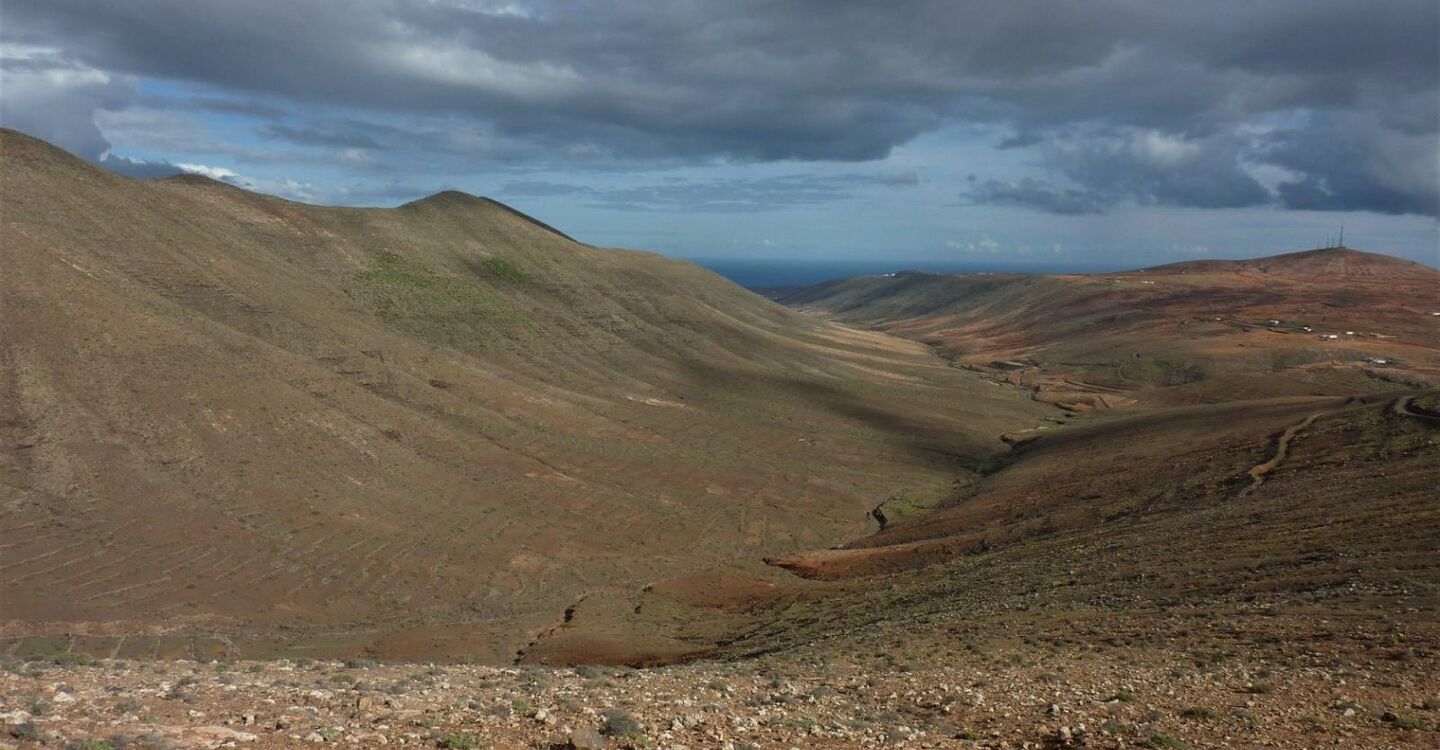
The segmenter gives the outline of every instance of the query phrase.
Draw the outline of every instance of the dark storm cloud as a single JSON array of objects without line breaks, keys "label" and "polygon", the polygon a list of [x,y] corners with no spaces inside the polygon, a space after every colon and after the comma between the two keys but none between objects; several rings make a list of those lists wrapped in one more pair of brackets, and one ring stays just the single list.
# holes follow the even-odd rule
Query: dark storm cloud
[{"label": "dark storm cloud", "polygon": [[1062,215],[1079,215],[1104,213],[1114,202],[1090,191],[1062,188],[1045,181],[1031,178],[1024,178],[1016,181],[987,180],[980,183],[970,190],[966,197],[977,203],[1026,207]]},{"label": "dark storm cloud", "polygon": [[1295,172],[1297,178],[1280,183],[1277,191],[1286,208],[1317,210],[1359,209],[1391,214],[1406,213],[1440,215],[1440,159],[1432,137],[1387,132],[1361,114],[1323,117],[1308,126],[1274,133],[1267,140],[1263,155],[1265,161]]},{"label": "dark storm cloud", "polygon": [[[1433,0],[1283,0],[1195,3],[1130,0],[973,2],[921,0],[899,6],[855,0],[632,1],[611,3],[360,0],[344,3],[292,0],[127,0],[8,0],[5,34],[64,51],[81,65],[115,74],[187,80],[247,95],[473,123],[487,134],[471,143],[484,158],[592,159],[868,160],[884,157],[894,146],[951,123],[983,123],[1013,130],[1006,147],[1031,147],[1061,139],[1091,139],[1069,151],[1043,147],[1045,162],[1071,182],[1055,192],[1091,191],[1090,206],[1123,200],[1216,208],[1274,201],[1311,207],[1435,213],[1432,185],[1376,178],[1393,153],[1437,148],[1437,8]],[[1115,142],[1151,133],[1220,159],[1198,174],[1168,178]],[[121,106],[92,92],[64,113],[28,114],[44,135],[72,128],[85,106]],[[1244,172],[1250,164],[1270,163],[1294,175],[1273,195]],[[344,147],[296,127],[275,135],[316,147]],[[1325,154],[1320,141],[1352,143],[1352,161],[1338,163]],[[988,194],[1010,201],[1041,192],[1007,190],[998,182]],[[1313,117],[1324,125],[1275,128],[1272,121]]]},{"label": "dark storm cloud", "polygon": [[1043,147],[1044,160],[1078,187],[1060,187],[1045,181],[1030,179],[1008,182],[992,180],[976,185],[966,196],[974,202],[1026,206],[1057,214],[1098,213],[1122,200],[1144,205],[1187,206],[1205,208],[1233,208],[1261,205],[1271,201],[1271,194],[1241,164],[1245,143],[1234,137],[1191,138],[1166,135],[1149,130],[1090,129],[1057,134]]}]

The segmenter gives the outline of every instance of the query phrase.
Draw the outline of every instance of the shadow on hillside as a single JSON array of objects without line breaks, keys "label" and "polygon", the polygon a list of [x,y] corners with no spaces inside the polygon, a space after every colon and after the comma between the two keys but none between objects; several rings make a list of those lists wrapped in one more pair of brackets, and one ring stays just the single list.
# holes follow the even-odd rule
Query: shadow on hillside
[{"label": "shadow on hillside", "polygon": [[761,403],[771,402],[793,406],[807,405],[851,423],[859,430],[880,434],[882,441],[900,449],[914,458],[917,464],[968,469],[979,459],[993,452],[981,437],[966,433],[962,423],[948,423],[938,417],[926,413],[923,404],[900,399],[888,405],[841,386],[812,378],[768,374],[717,367],[693,361],[680,363],[686,377],[698,390],[732,396],[744,394]]}]

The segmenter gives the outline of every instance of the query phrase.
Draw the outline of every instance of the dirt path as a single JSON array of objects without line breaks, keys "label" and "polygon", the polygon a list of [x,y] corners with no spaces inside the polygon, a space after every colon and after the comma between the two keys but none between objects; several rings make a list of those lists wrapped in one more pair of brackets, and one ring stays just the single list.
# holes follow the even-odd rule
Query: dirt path
[{"label": "dirt path", "polygon": [[1406,395],[1395,400],[1392,404],[1392,412],[1399,416],[1416,418],[1433,422],[1440,422],[1440,416],[1428,412],[1417,407],[1413,403],[1414,395]]},{"label": "dirt path", "polygon": [[1290,443],[1299,433],[1307,428],[1325,413],[1321,412],[1309,416],[1300,422],[1286,427],[1277,439],[1273,452],[1269,459],[1251,468],[1247,472],[1253,482],[1243,489],[1238,496],[1243,497],[1258,489],[1264,482],[1266,477],[1278,467],[1288,454]]}]

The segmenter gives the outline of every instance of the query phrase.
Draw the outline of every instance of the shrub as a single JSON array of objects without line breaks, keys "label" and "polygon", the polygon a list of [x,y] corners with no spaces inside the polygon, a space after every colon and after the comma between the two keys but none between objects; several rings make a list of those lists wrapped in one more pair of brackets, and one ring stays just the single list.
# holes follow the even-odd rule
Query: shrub
[{"label": "shrub", "polygon": [[98,663],[94,658],[86,654],[73,652],[57,652],[49,657],[49,661],[58,666],[94,666]]},{"label": "shrub", "polygon": [[608,736],[636,738],[642,737],[644,733],[643,728],[638,720],[625,711],[617,709],[613,709],[605,712],[605,718],[601,728],[601,733]]},{"label": "shrub", "polygon": [[439,746],[448,750],[473,750],[479,746],[478,738],[474,734],[467,732],[460,732],[446,737],[439,742]]},{"label": "shrub", "polygon": [[497,256],[493,256],[481,261],[480,266],[484,273],[492,278],[507,282],[518,283],[528,281],[530,276],[508,259]]}]

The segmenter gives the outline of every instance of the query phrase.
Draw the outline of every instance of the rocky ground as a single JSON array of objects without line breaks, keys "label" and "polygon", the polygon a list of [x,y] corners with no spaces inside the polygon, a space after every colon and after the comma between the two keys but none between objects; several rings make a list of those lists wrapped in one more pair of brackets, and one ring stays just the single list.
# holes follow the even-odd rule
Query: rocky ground
[{"label": "rocky ground", "polygon": [[1215,656],[1091,647],[1063,653],[1046,644],[992,649],[972,642],[907,654],[882,634],[867,643],[827,644],[742,661],[701,663],[646,670],[601,667],[549,668],[299,661],[231,662],[91,660],[76,656],[11,662],[0,678],[1,747],[107,748],[401,746],[428,748],[982,748],[1435,747],[1440,741],[1440,681],[1428,652],[1398,647],[1390,658],[1355,660],[1307,647],[1284,659],[1262,654]]}]

